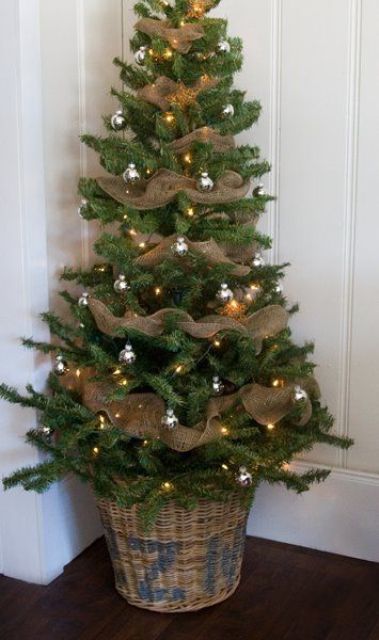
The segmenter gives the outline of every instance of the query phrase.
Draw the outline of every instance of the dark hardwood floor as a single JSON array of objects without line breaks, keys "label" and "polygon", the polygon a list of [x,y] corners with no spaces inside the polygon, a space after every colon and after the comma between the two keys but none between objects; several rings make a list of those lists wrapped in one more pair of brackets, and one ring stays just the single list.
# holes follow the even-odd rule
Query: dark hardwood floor
[{"label": "dark hardwood floor", "polygon": [[249,538],[248,542],[241,585],[236,594],[223,604],[197,613],[171,615],[146,612],[129,606],[114,590],[112,571],[103,539],[99,540],[68,566],[63,575],[47,587],[34,586],[0,576],[0,640],[7,640],[379,640],[379,565],[262,540]]}]

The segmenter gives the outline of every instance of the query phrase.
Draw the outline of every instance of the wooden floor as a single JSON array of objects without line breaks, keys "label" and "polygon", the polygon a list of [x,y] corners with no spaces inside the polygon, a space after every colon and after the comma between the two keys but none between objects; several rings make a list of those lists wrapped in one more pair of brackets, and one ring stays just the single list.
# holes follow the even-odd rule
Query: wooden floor
[{"label": "wooden floor", "polygon": [[248,541],[242,583],[236,594],[223,604],[197,613],[173,615],[150,613],[131,607],[114,591],[112,571],[103,540],[99,540],[67,567],[64,574],[47,587],[34,586],[0,576],[0,640],[379,640],[379,565],[257,539],[250,538]]}]

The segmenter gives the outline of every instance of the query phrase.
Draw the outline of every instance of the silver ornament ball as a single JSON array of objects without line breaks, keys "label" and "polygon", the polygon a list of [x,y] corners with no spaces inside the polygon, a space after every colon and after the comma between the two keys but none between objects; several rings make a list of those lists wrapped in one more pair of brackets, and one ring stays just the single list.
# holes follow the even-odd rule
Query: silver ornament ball
[{"label": "silver ornament ball", "polygon": [[246,467],[242,466],[241,468],[240,466],[239,472],[237,476],[237,481],[240,486],[244,487],[248,487],[252,486],[253,481],[252,474],[248,471]]},{"label": "silver ornament ball", "polygon": [[140,180],[140,175],[134,163],[130,163],[127,168],[123,174],[123,178],[126,184],[129,184],[137,182]]},{"label": "silver ornament ball", "polygon": [[137,51],[135,54],[135,59],[136,63],[140,66],[143,66],[145,62],[147,53],[147,46],[141,46]]},{"label": "silver ornament ball", "polygon": [[56,375],[61,376],[65,374],[68,370],[68,366],[62,355],[57,355],[56,358],[54,367],[54,371]]},{"label": "silver ornament ball", "polygon": [[307,392],[298,385],[296,385],[294,389],[294,398],[295,402],[303,402],[307,400],[308,396]]},{"label": "silver ornament ball", "polygon": [[214,376],[213,379],[212,383],[212,387],[213,395],[218,396],[222,395],[224,391],[224,385],[219,376]]},{"label": "silver ornament ball", "polygon": [[184,237],[178,237],[175,243],[171,246],[172,251],[175,255],[179,257],[183,257],[187,255],[189,250],[188,244],[186,242]]},{"label": "silver ornament ball", "polygon": [[124,349],[120,352],[119,357],[119,362],[126,365],[131,365],[135,363],[136,359],[136,355],[131,344],[126,344]]},{"label": "silver ornament ball", "polygon": [[173,430],[178,426],[179,422],[172,409],[167,409],[166,413],[163,417],[161,421],[162,426],[169,430]]},{"label": "silver ornament ball", "polygon": [[88,207],[88,200],[84,198],[83,198],[78,208],[78,215],[82,218],[84,218],[84,215]]},{"label": "silver ornament ball", "polygon": [[40,434],[44,437],[47,442],[50,442],[52,438],[52,434],[53,432],[51,428],[47,426],[41,426],[38,430]]},{"label": "silver ornament ball", "polygon": [[197,187],[199,191],[204,192],[208,192],[212,191],[214,187],[214,183],[207,172],[203,172],[200,177],[197,183]]},{"label": "silver ornament ball", "polygon": [[78,305],[83,308],[86,307],[88,307],[89,303],[89,293],[84,291],[78,301]]},{"label": "silver ornament ball", "polygon": [[252,262],[252,266],[257,268],[265,266],[265,261],[261,253],[256,253],[253,258]]},{"label": "silver ornament ball", "polygon": [[253,191],[253,196],[256,197],[263,197],[267,195],[263,184],[261,182]]},{"label": "silver ornament ball", "polygon": [[216,48],[217,53],[222,54],[226,54],[230,53],[231,49],[230,43],[226,40],[223,40],[219,42]]},{"label": "silver ornament ball", "polygon": [[126,124],[126,119],[121,110],[119,110],[112,116],[111,120],[111,124],[112,128],[116,131],[119,131],[125,128]]},{"label": "silver ornament ball", "polygon": [[222,110],[222,114],[224,118],[229,118],[233,117],[235,113],[235,109],[233,105],[231,104],[227,104]]},{"label": "silver ornament ball", "polygon": [[222,283],[220,289],[217,294],[217,298],[223,303],[227,303],[233,300],[234,296],[233,292],[229,287],[227,283]]},{"label": "silver ornament ball", "polygon": [[130,290],[130,287],[126,279],[125,275],[121,274],[120,274],[118,278],[114,283],[114,290],[118,293],[124,293]]}]

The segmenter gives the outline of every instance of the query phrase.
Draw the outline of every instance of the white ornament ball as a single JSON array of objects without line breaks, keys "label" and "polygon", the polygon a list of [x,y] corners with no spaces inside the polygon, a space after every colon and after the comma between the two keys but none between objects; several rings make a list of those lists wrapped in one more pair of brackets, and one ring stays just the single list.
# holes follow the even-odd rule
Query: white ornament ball
[{"label": "white ornament ball", "polygon": [[84,291],[78,301],[78,305],[83,308],[86,307],[88,307],[89,303],[89,293]]},{"label": "white ornament ball", "polygon": [[126,365],[131,365],[135,363],[136,359],[136,355],[131,344],[126,344],[124,349],[120,352],[119,357],[119,362]]},{"label": "white ornament ball", "polygon": [[179,257],[183,257],[187,255],[189,250],[188,244],[186,242],[184,237],[178,237],[176,241],[172,246],[172,251],[175,255]]},{"label": "white ornament ball", "polygon": [[243,487],[248,487],[252,486],[253,481],[252,474],[248,472],[247,468],[243,466],[241,467],[240,467],[237,479],[238,484]]},{"label": "white ornament ball", "polygon": [[197,187],[199,191],[204,192],[208,192],[212,191],[214,187],[214,183],[207,172],[203,172],[200,177],[197,183]]},{"label": "white ornament ball", "polygon": [[112,128],[116,131],[119,131],[125,128],[126,124],[126,119],[121,110],[119,110],[112,116],[111,120],[111,124]]},{"label": "white ornament ball", "polygon": [[231,104],[227,104],[222,110],[222,114],[224,118],[229,118],[233,117],[235,113],[235,109],[233,105]]},{"label": "white ornament ball", "polygon": [[253,191],[253,196],[256,197],[263,197],[267,195],[263,184],[261,182]]},{"label": "white ornament ball", "polygon": [[298,385],[296,385],[294,389],[294,400],[297,402],[303,402],[308,399],[308,395],[307,392]]},{"label": "white ornament ball", "polygon": [[227,303],[233,300],[234,296],[233,292],[229,287],[227,283],[222,283],[220,289],[217,294],[217,298],[223,303]]},{"label": "white ornament ball", "polygon": [[223,394],[225,388],[223,382],[221,381],[219,376],[214,376],[213,378],[212,385],[213,395],[218,396]]},{"label": "white ornament ball", "polygon": [[261,253],[256,253],[253,258],[252,262],[252,266],[257,268],[265,266],[265,261]]},{"label": "white ornament ball", "polygon": [[125,275],[121,274],[120,274],[118,278],[114,283],[114,290],[118,293],[124,293],[130,290],[130,287],[126,279]]},{"label": "white ornament ball", "polygon": [[134,183],[140,180],[140,175],[134,163],[130,163],[127,168],[123,174],[123,178],[126,184]]},{"label": "white ornament ball", "polygon": [[226,54],[230,53],[231,49],[230,43],[228,41],[224,40],[223,40],[219,42],[216,49],[217,53],[222,54]]},{"label": "white ornament ball", "polygon": [[143,66],[145,62],[148,48],[147,46],[141,46],[137,51],[135,54],[135,59],[136,63],[140,66]]},{"label": "white ornament ball", "polygon": [[178,426],[179,422],[172,409],[167,409],[165,416],[162,418],[161,422],[162,426],[169,430],[173,430]]},{"label": "white ornament ball", "polygon": [[68,366],[62,355],[57,355],[54,367],[54,371],[56,375],[61,376],[65,374],[68,370]]}]

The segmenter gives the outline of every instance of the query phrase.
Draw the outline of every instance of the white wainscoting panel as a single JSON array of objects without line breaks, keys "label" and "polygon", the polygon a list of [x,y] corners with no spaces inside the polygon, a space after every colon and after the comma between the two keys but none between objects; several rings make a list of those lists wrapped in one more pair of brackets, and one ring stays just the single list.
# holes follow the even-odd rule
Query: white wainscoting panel
[{"label": "white wainscoting panel", "polygon": [[355,150],[357,166],[356,171],[356,180],[353,205],[356,210],[354,252],[352,256],[353,266],[351,298],[352,302],[351,317],[351,370],[348,392],[349,433],[357,442],[347,456],[347,464],[348,468],[379,473],[379,407],[378,398],[379,362],[379,341],[378,337],[379,317],[379,255],[377,243],[379,232],[379,193],[378,189],[379,161],[377,150],[379,143],[379,76],[377,66],[379,51],[379,4],[374,0],[362,0],[361,43],[359,97],[357,101],[357,127],[358,137]]},{"label": "white wainscoting panel", "polygon": [[376,398],[379,378],[377,327],[379,315],[377,236],[379,232],[377,178],[379,171],[376,149],[379,135],[378,113],[379,89],[377,67],[379,51],[379,9],[375,0],[239,0],[237,9],[234,0],[225,0],[216,11],[218,15],[229,19],[230,34],[242,36],[245,44],[245,66],[237,81],[240,87],[262,102],[263,116],[256,127],[241,136],[243,140],[258,143],[264,156],[274,165],[266,184],[279,199],[270,207],[261,227],[273,236],[272,260],[292,262],[283,286],[289,301],[300,303],[300,312],[290,321],[296,341],[314,340],[316,345],[314,359],[324,399],[336,417],[335,432],[353,437],[357,443],[348,454],[318,446],[297,465],[297,469],[308,469],[314,462],[333,467],[335,471],[325,485],[315,487],[303,497],[294,496],[279,487],[261,486],[248,530],[252,534],[369,559],[379,560],[377,527],[379,515],[379,412]]}]

